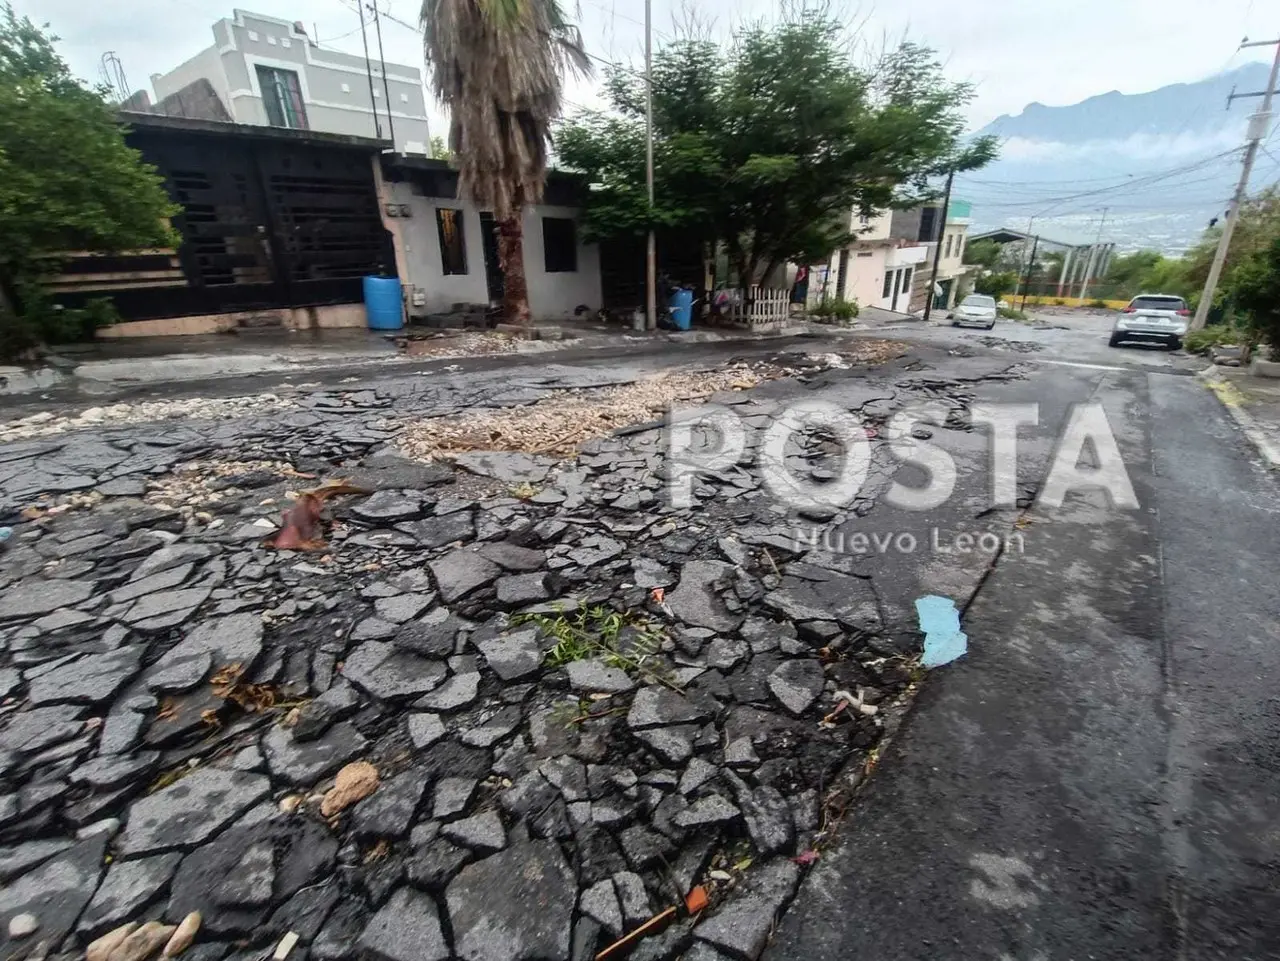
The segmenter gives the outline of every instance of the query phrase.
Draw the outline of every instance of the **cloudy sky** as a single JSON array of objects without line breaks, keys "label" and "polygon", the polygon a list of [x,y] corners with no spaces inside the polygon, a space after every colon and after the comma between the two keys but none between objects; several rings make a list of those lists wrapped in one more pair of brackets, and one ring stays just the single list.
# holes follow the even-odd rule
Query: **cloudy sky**
[{"label": "cloudy sky", "polygon": [[[1174,82],[1195,80],[1270,54],[1270,47],[1236,53],[1241,37],[1270,38],[1280,27],[1280,21],[1266,15],[1274,0],[1217,0],[1211,14],[1201,0],[930,0],[881,0],[877,3],[833,0],[849,21],[860,23],[868,39],[909,37],[937,49],[953,78],[975,82],[978,94],[969,111],[974,129],[1003,113],[1017,113],[1029,101],[1061,106],[1114,89],[1133,94]],[[120,0],[106,3],[81,0],[13,0],[16,11],[53,26],[63,53],[78,74],[96,80],[102,53],[113,50],[123,63],[131,87],[149,87],[150,74],[165,72],[212,43],[210,24],[231,13],[232,4],[209,0]],[[643,49],[643,7],[640,0],[576,0],[585,40],[593,55],[615,61],[641,58]],[[354,0],[248,0],[244,8],[288,20],[302,19],[308,32],[332,48],[359,54],[362,46]],[[697,0],[698,10],[725,37],[743,20],[770,15],[780,0]],[[383,37],[387,61],[420,65],[420,38],[408,26],[384,20]],[[687,0],[653,0],[656,35],[669,35]],[[407,24],[417,22],[417,0],[378,0],[381,9]],[[590,83],[577,83],[567,93],[573,104],[596,104]],[[436,132],[441,132],[443,114],[436,110]]]}]

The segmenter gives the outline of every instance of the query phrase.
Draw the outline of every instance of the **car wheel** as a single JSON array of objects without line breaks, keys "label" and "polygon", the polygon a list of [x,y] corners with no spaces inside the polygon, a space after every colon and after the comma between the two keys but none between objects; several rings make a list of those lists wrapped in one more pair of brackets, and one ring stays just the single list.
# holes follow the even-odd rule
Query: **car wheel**
[{"label": "car wheel", "polygon": [[953,320],[951,324],[951,326],[958,328],[962,325],[957,321]]},{"label": "car wheel", "polygon": [[1109,346],[1113,347],[1117,347],[1121,344],[1121,340],[1120,336],[1116,334],[1112,334],[1109,340]]},{"label": "car wheel", "polygon": [[1170,341],[1169,348],[1174,351],[1181,349],[1182,345],[1182,340],[1179,338],[1175,338]]},{"label": "car wheel", "polygon": [[995,325],[995,321],[993,321],[987,325],[985,329],[989,330],[993,329]]}]

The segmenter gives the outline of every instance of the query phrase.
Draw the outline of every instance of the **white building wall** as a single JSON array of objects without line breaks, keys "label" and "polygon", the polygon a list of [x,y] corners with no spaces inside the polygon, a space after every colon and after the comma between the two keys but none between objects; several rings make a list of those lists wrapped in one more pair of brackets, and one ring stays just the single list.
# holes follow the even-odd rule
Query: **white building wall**
[{"label": "white building wall", "polygon": [[[409,183],[387,183],[384,193],[393,203],[409,205],[411,216],[394,218],[398,226],[406,276],[400,279],[421,297],[422,305],[413,307],[413,313],[441,313],[450,311],[454,304],[485,304],[489,303],[480,213],[473,203],[453,198],[426,197],[416,194]],[[576,308],[584,305],[593,312],[603,305],[598,245],[584,244],[578,231],[577,271],[548,273],[546,269],[542,217],[577,218],[577,208],[539,205],[526,210],[524,217],[524,261],[531,313],[536,320],[566,319],[573,316]],[[437,208],[461,210],[468,273],[445,276],[436,217]]]},{"label": "white building wall", "polygon": [[573,316],[576,308],[584,305],[592,311],[599,310],[603,301],[598,245],[582,243],[580,224],[575,231],[577,245],[576,272],[547,273],[545,269],[545,255],[542,217],[557,217],[577,220],[578,211],[574,208],[539,205],[526,210],[523,218],[524,232],[524,256],[531,314],[538,319],[565,319]]},{"label": "white building wall", "polygon": [[[202,76],[210,80],[235,122],[264,125],[268,123],[256,69],[258,65],[293,71],[298,77],[310,130],[373,138],[381,125],[381,137],[393,140],[401,153],[429,155],[430,136],[421,70],[414,67],[387,63],[385,79],[378,64],[367,65],[365,59],[321,48],[289,22],[236,9],[233,17],[217,21],[212,28],[215,44],[170,73],[151,77],[158,100]],[[372,96],[368,73],[373,72]]]},{"label": "white building wall", "polygon": [[221,57],[216,47],[208,47],[165,75],[156,74],[151,77],[156,103],[200,79],[207,79],[223,104],[231,113],[230,91],[227,77],[223,69]]}]

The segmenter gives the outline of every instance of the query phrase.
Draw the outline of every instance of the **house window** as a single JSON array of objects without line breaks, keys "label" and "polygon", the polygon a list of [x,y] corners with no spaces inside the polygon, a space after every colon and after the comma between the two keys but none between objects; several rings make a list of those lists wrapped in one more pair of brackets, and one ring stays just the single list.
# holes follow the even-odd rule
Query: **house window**
[{"label": "house window", "polygon": [[890,298],[892,291],[893,279],[896,273],[895,271],[885,271],[882,293],[882,298]]},{"label": "house window", "polygon": [[948,234],[946,237],[945,251],[944,256],[949,259],[951,257],[952,253],[953,235]]},{"label": "house window", "polygon": [[902,272],[902,277],[901,290],[905,291],[909,291],[912,276],[912,272],[911,268],[905,268]]},{"label": "house window", "polygon": [[463,211],[449,208],[436,208],[436,215],[441,253],[443,275],[464,275],[468,273],[463,224]]},{"label": "house window", "polygon": [[964,237],[961,235],[957,235],[956,242],[955,256],[958,258],[962,258],[964,249]]},{"label": "house window", "polygon": [[577,249],[574,220],[567,218],[544,217],[542,221],[544,246],[545,267],[546,273],[567,272],[577,272]]},{"label": "house window", "polygon": [[272,126],[300,129],[309,129],[297,72],[258,65],[256,69],[268,122]]}]

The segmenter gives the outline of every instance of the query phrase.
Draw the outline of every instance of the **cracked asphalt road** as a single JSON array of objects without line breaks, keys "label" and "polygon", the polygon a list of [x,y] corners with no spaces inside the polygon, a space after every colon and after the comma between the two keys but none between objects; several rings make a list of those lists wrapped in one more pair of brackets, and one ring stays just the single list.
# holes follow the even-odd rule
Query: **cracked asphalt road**
[{"label": "cracked asphalt road", "polygon": [[[1274,684],[1280,673],[1280,589],[1273,569],[1280,503],[1276,483],[1208,391],[1174,371],[1045,365],[1033,376],[1051,419],[1058,399],[1093,397],[1107,408],[1141,505],[1138,511],[1114,510],[1100,494],[1030,514],[1026,553],[1004,552],[964,616],[969,655],[930,677],[915,707],[867,785],[835,846],[808,876],[765,957],[772,961],[820,961],[847,957],[1000,959],[1273,958],[1280,956],[1280,706]],[[923,328],[917,338],[899,329],[892,334],[934,344],[963,342],[969,333]],[[1045,351],[1028,359],[1094,365],[1096,354]],[[1063,388],[1063,371],[1072,371],[1075,389]],[[1130,353],[1112,350],[1109,367]]]},{"label": "cracked asphalt road", "polygon": [[[220,399],[218,418],[97,426],[0,446],[0,492],[14,508],[41,494],[107,497],[22,527],[0,565],[0,875],[0,918],[37,914],[38,941],[0,941],[0,957],[71,957],[114,924],[206,912],[198,957],[248,961],[294,928],[313,958],[587,958],[700,880],[711,888],[712,910],[646,941],[633,956],[659,961],[757,958],[780,916],[769,957],[1265,957],[1274,941],[1274,666],[1276,593],[1265,567],[1277,493],[1180,356],[1094,350],[1093,320],[1077,329],[977,332],[913,326],[879,332],[910,343],[904,357],[867,371],[798,362],[792,374],[716,398],[760,428],[802,396],[858,412],[877,428],[866,487],[845,510],[797,514],[769,501],[750,459],[702,477],[692,510],[674,511],[660,500],[666,447],[656,429],[587,446],[522,501],[500,471],[482,484],[444,467],[403,463],[390,449],[405,418],[449,416],[470,407],[517,408],[564,390],[590,390],[675,366],[838,350],[848,336],[433,364],[390,372],[334,372],[258,405],[279,380],[238,378],[125,392],[130,400]],[[1073,405],[1094,399],[1108,410],[1143,508],[1118,512],[1091,495],[1027,514]],[[568,598],[646,614],[668,632],[661,646],[623,650],[651,666],[632,675],[603,660],[549,664],[550,637],[508,620]],[[380,493],[339,512],[332,559],[274,555],[259,546],[294,468],[349,475]],[[884,426],[906,403],[940,406],[927,437],[957,462],[955,495],[925,513],[892,506],[885,494],[895,481],[919,485],[924,474],[890,456]],[[915,597],[943,592],[964,609],[971,654],[930,678],[910,714]],[[975,403],[1039,404],[1039,424],[1019,435],[1018,505],[991,509],[988,437],[966,421]],[[355,757],[375,763],[385,785],[341,819],[318,816],[336,769]],[[899,730],[845,823],[826,815],[894,730]],[[880,711],[819,726],[843,689],[863,690]],[[305,707],[248,711],[223,693],[278,691]],[[1020,546],[1000,553],[953,550],[958,532],[1003,542],[1017,529]],[[817,843],[823,855],[805,880],[791,858]],[[220,678],[222,661],[243,660],[248,690]],[[791,450],[816,477],[826,468],[814,451]],[[857,535],[891,547],[850,551]]]}]

